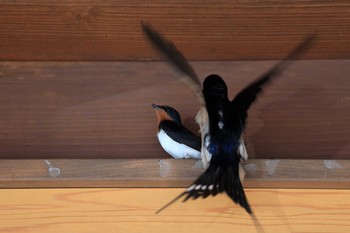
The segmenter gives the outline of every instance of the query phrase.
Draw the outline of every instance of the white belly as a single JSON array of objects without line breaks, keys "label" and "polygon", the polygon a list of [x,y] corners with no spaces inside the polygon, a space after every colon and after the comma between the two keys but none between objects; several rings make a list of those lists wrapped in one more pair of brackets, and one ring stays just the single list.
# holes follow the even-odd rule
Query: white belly
[{"label": "white belly", "polygon": [[200,151],[198,151],[186,145],[176,142],[169,137],[163,130],[160,130],[157,135],[159,141],[163,149],[169,154],[176,159],[191,158],[199,159],[201,156]]}]

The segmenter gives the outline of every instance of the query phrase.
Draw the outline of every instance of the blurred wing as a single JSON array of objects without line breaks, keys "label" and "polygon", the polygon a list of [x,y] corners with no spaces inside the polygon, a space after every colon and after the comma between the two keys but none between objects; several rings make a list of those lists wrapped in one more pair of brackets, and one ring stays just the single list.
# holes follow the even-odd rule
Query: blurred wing
[{"label": "blurred wing", "polygon": [[150,25],[146,23],[142,22],[141,24],[143,32],[147,37],[153,46],[158,50],[179,70],[184,73],[186,77],[185,81],[196,94],[202,103],[204,103],[204,100],[202,96],[201,87],[201,83],[192,66],[188,63],[186,59],[183,55],[175,46],[172,42],[168,40],[159,33]]},{"label": "blurred wing", "polygon": [[236,97],[232,100],[231,104],[231,108],[233,112],[234,117],[235,125],[237,125],[237,135],[241,135],[244,129],[246,121],[247,116],[247,112],[252,103],[254,102],[264,86],[268,83],[275,77],[279,75],[286,67],[292,63],[292,60],[296,60],[310,48],[315,39],[316,35],[313,34],[304,40],[291,52],[281,61],[271,69],[255,81],[249,85],[236,95]]}]

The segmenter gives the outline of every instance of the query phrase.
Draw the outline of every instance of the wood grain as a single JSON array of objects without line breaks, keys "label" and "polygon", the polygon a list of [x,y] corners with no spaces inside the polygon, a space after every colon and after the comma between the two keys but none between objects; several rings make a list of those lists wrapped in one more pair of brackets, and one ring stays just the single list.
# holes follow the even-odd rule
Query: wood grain
[{"label": "wood grain", "polygon": [[[0,194],[0,232],[33,232],[37,233],[64,232],[132,232],[186,232],[201,233],[218,231],[219,232],[230,232],[235,231],[248,233],[257,231],[253,221],[242,209],[235,205],[225,195],[220,195],[214,198],[202,199],[185,203],[178,202],[156,216],[155,211],[179,193],[182,189],[26,189],[22,190],[12,189],[1,189]],[[347,232],[350,227],[350,190],[325,190],[261,189],[247,189],[247,196],[265,233],[275,232],[342,233]]]},{"label": "wood grain", "polygon": [[[140,187],[144,188],[155,187],[187,187],[204,171],[201,162],[196,160],[183,160],[167,159],[157,160],[153,159],[121,160],[102,160],[98,159],[80,160],[1,160],[0,167],[0,188],[40,188],[79,187],[83,188],[90,187]],[[247,174],[244,183],[244,187],[265,188],[302,188],[306,189],[315,188],[339,189],[344,188],[350,189],[350,160],[284,160],[250,160],[246,162],[244,166]]]},{"label": "wood grain", "polygon": [[319,38],[317,43],[306,57],[315,59],[350,59],[350,3],[346,0],[289,1],[281,0],[274,1],[266,0],[249,1],[229,0],[214,1],[208,0],[199,2],[194,0],[188,1],[161,0],[143,1],[115,0],[100,1],[96,0],[81,1],[77,0],[29,0],[19,1],[6,0],[0,2],[0,60],[27,61],[58,61],[97,61],[155,59],[160,58],[151,48],[141,33],[140,26],[140,21],[148,21],[173,40],[189,59],[198,60],[230,60],[281,59],[299,41],[307,35],[313,32],[318,32]]},{"label": "wood grain", "polygon": [[[160,62],[3,62],[0,65],[0,158],[15,159],[92,158],[96,159],[109,158],[135,159],[140,158],[170,158],[160,147],[156,137],[157,123],[151,103],[171,105],[179,111],[186,126],[193,131],[198,131],[193,119],[199,108],[197,99],[187,86],[180,81],[178,73],[174,72],[168,64]],[[350,60],[313,60],[311,61],[299,61],[287,69],[272,85],[268,86],[261,97],[249,111],[248,126],[246,134],[248,151],[251,158],[334,159],[350,159],[350,80],[347,76],[350,72]],[[218,73],[226,80],[231,98],[241,89],[273,65],[275,61],[245,62],[193,62],[194,66],[202,80],[211,73]]]}]

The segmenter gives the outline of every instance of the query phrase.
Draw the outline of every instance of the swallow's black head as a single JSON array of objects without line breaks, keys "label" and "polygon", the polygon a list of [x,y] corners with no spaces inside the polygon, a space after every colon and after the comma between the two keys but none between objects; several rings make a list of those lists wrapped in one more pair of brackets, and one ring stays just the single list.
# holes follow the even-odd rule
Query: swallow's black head
[{"label": "swallow's black head", "polygon": [[[170,119],[179,124],[182,124],[180,116],[178,112],[173,108],[169,106],[165,105],[160,105],[152,104],[152,106],[157,112],[160,111],[164,112]],[[165,115],[164,119],[168,118]]]},{"label": "swallow's black head", "polygon": [[204,80],[203,85],[203,92],[204,96],[221,97],[227,98],[227,88],[226,84],[223,79],[219,76],[215,74],[211,74],[213,75],[210,75]]}]

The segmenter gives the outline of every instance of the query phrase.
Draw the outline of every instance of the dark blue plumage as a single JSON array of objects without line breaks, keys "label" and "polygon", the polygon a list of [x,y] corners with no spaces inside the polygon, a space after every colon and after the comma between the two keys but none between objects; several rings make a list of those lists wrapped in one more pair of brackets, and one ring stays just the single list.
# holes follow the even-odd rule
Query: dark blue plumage
[{"label": "dark blue plumage", "polygon": [[270,82],[275,77],[289,64],[288,60],[296,59],[308,49],[315,38],[312,36],[308,37],[298,46],[283,60],[255,81],[238,93],[232,101],[228,100],[227,87],[223,79],[216,74],[210,75],[204,80],[202,92],[200,90],[200,82],[192,67],[188,63],[185,58],[176,48],[172,42],[168,41],[150,26],[146,24],[142,24],[142,28],[145,34],[152,44],[177,68],[187,76],[192,88],[196,93],[202,105],[200,112],[202,116],[199,122],[201,128],[202,138],[202,153],[210,154],[211,159],[208,167],[193,183],[193,184],[177,197],[158,211],[159,212],[180,198],[185,196],[184,201],[201,197],[205,198],[210,195],[215,195],[224,192],[236,203],[243,207],[249,214],[253,214],[246,197],[240,178],[240,162],[244,156],[239,148],[242,143],[241,137],[244,131],[248,114],[248,110],[259,94],[262,90],[263,86]]}]

